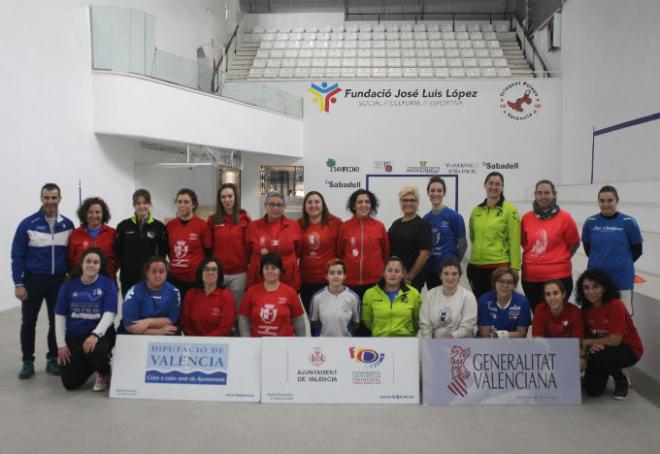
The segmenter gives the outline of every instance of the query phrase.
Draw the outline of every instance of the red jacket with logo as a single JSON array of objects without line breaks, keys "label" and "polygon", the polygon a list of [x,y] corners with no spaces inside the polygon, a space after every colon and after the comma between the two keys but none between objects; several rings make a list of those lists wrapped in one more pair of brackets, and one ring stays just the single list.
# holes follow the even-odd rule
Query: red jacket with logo
[{"label": "red jacket with logo", "polygon": [[104,223],[95,239],[90,236],[86,227],[82,225],[74,230],[69,237],[68,241],[67,252],[69,267],[71,269],[75,268],[80,262],[83,252],[90,247],[95,247],[100,248],[107,258],[107,272],[112,279],[115,279],[118,267],[114,253],[114,247],[115,229]]},{"label": "red jacket with logo", "polygon": [[263,281],[259,268],[261,255],[271,252],[278,253],[282,259],[285,273],[280,277],[280,281],[298,290],[301,283],[300,271],[298,261],[300,255],[302,234],[299,224],[295,221],[283,216],[278,222],[272,223],[268,221],[266,217],[256,220],[249,224],[246,235],[246,241],[249,258],[247,281],[247,287]]},{"label": "red jacket with logo", "polygon": [[338,256],[344,260],[346,269],[346,285],[353,286],[374,285],[382,275],[385,263],[390,254],[390,248],[388,235],[383,223],[371,217],[361,219],[355,216],[340,226],[337,243]]},{"label": "red jacket with logo", "polygon": [[251,220],[249,216],[244,210],[240,210],[239,217],[237,224],[233,222],[232,216],[226,215],[221,224],[216,224],[214,217],[210,216],[207,222],[212,235],[212,256],[220,260],[224,274],[239,274],[247,271],[248,261],[248,255],[246,249],[246,232]]},{"label": "red jacket with logo", "polygon": [[181,318],[181,327],[184,334],[188,336],[231,336],[231,332],[236,314],[236,309],[233,294],[227,289],[218,289],[206,295],[204,289],[193,288],[186,293],[183,306],[183,310]]},{"label": "red jacket with logo", "polygon": [[303,229],[302,218],[299,221],[302,231],[301,258],[300,262],[301,274],[301,279],[303,283],[321,284],[326,282],[325,274],[325,267],[328,260],[337,257],[337,242],[338,232],[342,222],[339,218],[329,214],[327,226],[321,223],[315,224],[308,224],[307,228]]},{"label": "red jacket with logo", "polygon": [[168,236],[169,247],[168,254],[170,262],[170,271],[173,277],[184,282],[194,282],[196,270],[199,265],[206,255],[204,249],[211,249],[211,233],[209,229],[208,224],[198,217],[194,215],[191,220],[185,223],[178,218],[170,220],[166,225]]}]

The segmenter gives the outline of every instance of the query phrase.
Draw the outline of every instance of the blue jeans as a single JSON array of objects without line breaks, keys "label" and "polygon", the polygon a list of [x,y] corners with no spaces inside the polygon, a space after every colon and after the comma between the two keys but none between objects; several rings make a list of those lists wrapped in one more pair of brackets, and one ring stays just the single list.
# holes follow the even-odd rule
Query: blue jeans
[{"label": "blue jeans", "polygon": [[54,309],[57,299],[59,291],[64,279],[65,275],[39,275],[26,273],[24,276],[24,283],[28,296],[27,300],[22,302],[22,320],[20,330],[20,337],[23,361],[34,361],[35,345],[35,334],[36,324],[43,300],[45,299],[48,313],[49,327],[47,339],[48,341],[48,348],[47,359],[57,359],[57,348],[55,336],[54,315]]}]

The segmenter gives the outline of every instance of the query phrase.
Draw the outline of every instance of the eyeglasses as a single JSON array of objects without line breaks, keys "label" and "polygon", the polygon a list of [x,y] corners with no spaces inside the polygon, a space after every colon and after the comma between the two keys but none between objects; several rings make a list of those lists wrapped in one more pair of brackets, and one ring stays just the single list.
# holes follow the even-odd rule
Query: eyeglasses
[{"label": "eyeglasses", "polygon": [[417,203],[417,199],[400,199],[400,202],[403,203]]},{"label": "eyeglasses", "polygon": [[507,280],[499,279],[495,282],[498,284],[503,285],[514,285],[514,281],[512,280]]},{"label": "eyeglasses", "polygon": [[216,267],[204,267],[203,270],[204,272],[209,273],[216,273],[220,270]]}]

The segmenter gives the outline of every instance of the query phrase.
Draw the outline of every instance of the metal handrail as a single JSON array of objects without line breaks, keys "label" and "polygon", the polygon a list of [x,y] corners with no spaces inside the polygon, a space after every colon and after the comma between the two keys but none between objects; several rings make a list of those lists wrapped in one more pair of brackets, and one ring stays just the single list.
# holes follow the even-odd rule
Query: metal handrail
[{"label": "metal handrail", "polygon": [[219,70],[222,65],[223,61],[225,62],[225,68],[224,73],[228,72],[228,60],[229,62],[228,54],[231,47],[234,41],[237,36],[240,25],[237,25],[227,44],[224,48],[222,54],[217,62],[213,61],[212,92],[216,93],[220,90],[224,83],[224,77],[220,81]]},{"label": "metal handrail", "polygon": [[[519,42],[525,58],[532,66],[533,73],[536,73],[535,61],[537,58],[540,63],[543,69],[543,73],[548,75],[552,74],[544,60],[534,44],[533,40],[530,35],[525,29],[519,19],[516,16],[515,20],[517,27],[522,33],[525,40],[521,41],[516,29],[516,38]],[[532,58],[530,63],[527,53],[527,44],[532,50]]]},{"label": "metal handrail", "polygon": [[[512,28],[515,12],[503,11],[505,12],[429,12],[423,9],[418,12],[375,13],[350,12],[348,6],[345,10],[345,20],[349,21],[351,16],[359,16],[359,20],[365,20],[365,17],[375,17],[378,24],[383,20],[389,20],[388,16],[411,18],[416,23],[421,20],[429,20],[433,19],[440,20],[447,20],[448,17],[452,22],[453,27],[458,17],[474,17],[472,16],[488,17],[489,24],[496,20],[509,20],[510,28]],[[395,19],[398,20],[405,20],[403,19]]]}]

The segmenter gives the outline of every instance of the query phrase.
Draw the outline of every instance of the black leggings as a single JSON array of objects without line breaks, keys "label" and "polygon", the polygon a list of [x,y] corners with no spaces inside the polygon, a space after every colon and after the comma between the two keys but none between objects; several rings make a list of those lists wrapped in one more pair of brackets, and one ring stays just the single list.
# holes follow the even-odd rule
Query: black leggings
[{"label": "black leggings", "polygon": [[94,372],[105,374],[110,373],[110,360],[112,350],[115,344],[116,334],[114,327],[110,327],[104,336],[99,339],[93,351],[86,353],[83,350],[83,342],[89,337],[90,333],[80,336],[67,336],[66,342],[71,354],[70,362],[61,368],[61,380],[64,387],[68,390],[75,390],[84,384]]},{"label": "black leggings", "polygon": [[325,283],[316,284],[312,283],[302,283],[300,290],[300,296],[303,306],[308,317],[312,316],[311,315],[311,299],[314,294],[325,287]]},{"label": "black leggings", "polygon": [[488,292],[492,289],[491,279],[492,275],[497,268],[487,268],[475,266],[471,264],[468,264],[467,271],[467,276],[473,293],[476,299]]},{"label": "black leggings", "polygon": [[589,353],[587,356],[587,368],[584,383],[586,394],[592,397],[600,396],[605,389],[610,375],[614,378],[615,382],[626,380],[621,369],[630,367],[637,363],[638,359],[629,345],[622,343],[615,347],[607,346],[602,350],[596,353]]},{"label": "black leggings", "polygon": [[[524,293],[530,304],[530,307],[533,313],[537,305],[544,302],[545,300],[544,290],[545,282],[529,282],[523,280],[522,285]],[[567,278],[556,279],[563,282],[566,292],[566,299],[569,301],[573,290],[573,277],[565,277]]]}]

